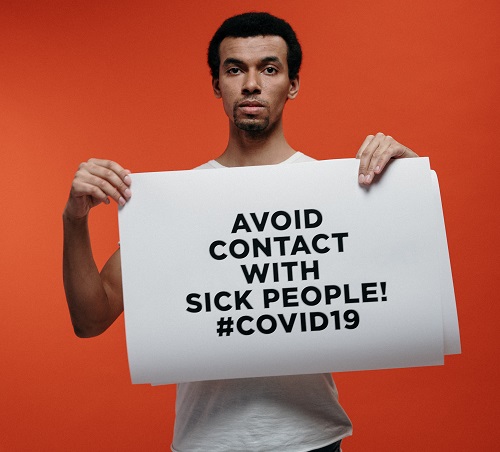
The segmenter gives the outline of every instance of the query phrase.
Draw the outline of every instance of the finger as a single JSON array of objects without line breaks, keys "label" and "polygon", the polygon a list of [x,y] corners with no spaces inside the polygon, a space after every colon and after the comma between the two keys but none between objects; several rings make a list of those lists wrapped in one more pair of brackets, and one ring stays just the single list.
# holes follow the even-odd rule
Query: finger
[{"label": "finger", "polygon": [[360,184],[369,184],[373,179],[373,169],[370,169],[370,165],[373,155],[377,150],[385,137],[382,133],[377,133],[372,139],[365,147],[362,152],[360,156],[360,164],[358,174],[358,179]]},{"label": "finger", "polygon": [[[90,174],[105,181],[116,189],[122,197],[126,200],[130,199],[131,195],[130,187],[131,181],[129,176],[130,172],[124,169],[116,163],[108,160],[90,159],[85,166],[85,170]],[[108,185],[103,182],[93,179],[93,183],[99,186],[106,187],[105,193],[110,194]],[[112,198],[116,200],[116,196],[113,190]]]},{"label": "finger", "polygon": [[392,158],[394,150],[393,149],[393,143],[397,143],[392,137],[386,136],[381,143],[377,149],[373,154],[369,166],[369,171],[372,175],[381,173],[388,161]]},{"label": "finger", "polygon": [[119,204],[121,206],[125,205],[127,201],[130,197],[129,188],[125,189],[126,194],[122,194],[118,188],[104,178],[92,175],[89,175],[86,181],[91,188],[89,190],[92,197],[102,202],[106,202],[105,199],[109,197]]},{"label": "finger", "polygon": [[122,181],[128,185],[130,185],[131,181],[129,175],[131,173],[130,170],[125,169],[117,163],[113,161],[105,159],[99,159],[93,158],[89,160],[89,164],[90,163],[106,168],[112,171],[119,176]]},{"label": "finger", "polygon": [[358,151],[356,155],[356,158],[359,159],[363,153],[363,152],[370,143],[374,138],[374,135],[368,135],[365,139]]},{"label": "finger", "polygon": [[109,204],[108,194],[103,189],[101,182],[92,181],[92,176],[83,177],[78,174],[73,183],[71,189],[71,196],[76,199],[80,199],[84,202],[84,198],[89,198],[88,202],[90,203],[89,208],[94,207],[101,203]]},{"label": "finger", "polygon": [[417,154],[410,149],[403,145],[395,141],[395,144],[392,145],[393,151],[391,157],[392,158],[413,157],[417,157]]},{"label": "finger", "polygon": [[384,168],[390,159],[396,158],[409,157],[416,157],[417,155],[410,149],[404,146],[388,135],[384,141],[384,148],[378,156],[378,160],[376,163],[374,171],[378,174],[382,172]]},{"label": "finger", "polygon": [[110,160],[95,159],[91,159],[87,162],[90,169],[97,169],[101,171],[101,175],[103,169],[107,172],[103,174],[107,174],[111,177],[118,176],[121,182],[128,186],[131,184],[131,180],[129,176],[131,170],[127,170],[115,162]]}]

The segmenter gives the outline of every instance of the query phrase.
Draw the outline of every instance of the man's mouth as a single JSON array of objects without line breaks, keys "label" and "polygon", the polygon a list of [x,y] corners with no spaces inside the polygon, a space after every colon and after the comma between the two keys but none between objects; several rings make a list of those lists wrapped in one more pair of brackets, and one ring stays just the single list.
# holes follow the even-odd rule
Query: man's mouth
[{"label": "man's mouth", "polygon": [[264,104],[258,101],[252,100],[245,100],[247,101],[243,101],[238,104],[238,109],[245,114],[257,114],[261,112],[266,108]]}]

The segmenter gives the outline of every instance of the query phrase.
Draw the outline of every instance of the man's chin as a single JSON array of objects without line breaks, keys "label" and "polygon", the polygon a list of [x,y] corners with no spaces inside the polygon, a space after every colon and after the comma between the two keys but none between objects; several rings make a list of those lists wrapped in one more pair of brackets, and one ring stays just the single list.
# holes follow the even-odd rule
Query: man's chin
[{"label": "man's chin", "polygon": [[269,124],[269,120],[267,119],[254,119],[236,120],[235,125],[241,130],[251,132],[260,132],[266,130]]}]

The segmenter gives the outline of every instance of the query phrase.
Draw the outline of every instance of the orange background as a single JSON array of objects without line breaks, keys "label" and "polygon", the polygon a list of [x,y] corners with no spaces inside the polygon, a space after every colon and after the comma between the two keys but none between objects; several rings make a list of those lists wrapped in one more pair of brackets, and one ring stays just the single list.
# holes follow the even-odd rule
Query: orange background
[{"label": "orange background", "polygon": [[[224,18],[247,9],[266,10],[286,18],[297,30],[305,54],[300,95],[286,107],[285,129],[291,145],[317,158],[352,157],[367,134],[384,131],[422,155],[429,156],[440,180],[459,315],[463,355],[447,357],[445,366],[336,374],[341,400],[354,422],[354,436],[344,442],[344,451],[491,451],[497,449],[500,398],[498,394],[499,248],[497,193],[498,188],[499,58],[499,6],[496,0],[350,1],[186,1],[174,0],[100,1],[0,0],[0,181],[1,249],[0,304],[0,451],[167,451],[172,436],[174,386],[153,387],[130,384],[122,317],[105,335],[89,340],[76,339],[71,328],[61,281],[62,212],[77,164],[93,156],[114,159],[136,172],[190,168],[218,155],[227,142],[226,120],[219,101],[213,97],[205,56],[208,40]],[[116,208],[100,206],[91,217],[95,257],[100,266],[116,248],[118,239]]]}]

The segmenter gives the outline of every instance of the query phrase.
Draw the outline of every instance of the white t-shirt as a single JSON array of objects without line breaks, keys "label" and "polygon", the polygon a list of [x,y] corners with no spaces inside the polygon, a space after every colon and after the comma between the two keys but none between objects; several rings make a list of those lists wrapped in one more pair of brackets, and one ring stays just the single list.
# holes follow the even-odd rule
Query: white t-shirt
[{"label": "white t-shirt", "polygon": [[[177,452],[304,452],[323,447],[350,435],[352,431],[352,424],[338,401],[337,390],[330,374],[303,375],[236,379],[183,383],[177,385],[176,414],[172,451]],[[281,164],[312,161],[313,159],[299,152],[297,152]],[[225,168],[214,159],[196,169]]]},{"label": "white t-shirt", "polygon": [[[290,157],[279,164],[298,163],[303,162],[314,161],[314,159],[306,155],[301,152],[296,152]],[[226,168],[215,160],[210,160],[210,161],[194,169],[215,169]]]}]

